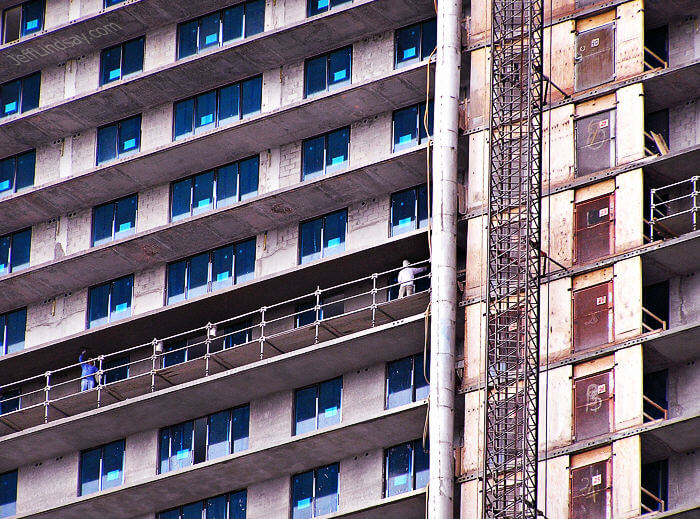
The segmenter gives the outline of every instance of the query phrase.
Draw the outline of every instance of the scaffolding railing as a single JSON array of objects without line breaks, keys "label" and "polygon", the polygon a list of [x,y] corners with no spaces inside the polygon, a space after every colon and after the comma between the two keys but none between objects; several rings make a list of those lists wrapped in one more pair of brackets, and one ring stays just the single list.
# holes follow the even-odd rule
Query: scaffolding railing
[{"label": "scaffolding railing", "polygon": [[651,241],[672,234],[679,235],[685,232],[698,230],[698,217],[700,210],[700,193],[698,189],[700,182],[700,176],[694,176],[688,179],[658,188],[650,189],[649,234]]},{"label": "scaffolding railing", "polygon": [[[423,269],[414,278],[415,295],[401,288],[402,283],[395,279],[402,267],[377,273],[327,288],[318,287],[312,292],[232,317],[106,354],[0,386],[0,423],[15,431],[107,405],[228,370],[243,365],[425,312],[431,277],[428,260],[412,263],[411,268]],[[87,365],[93,366],[89,375],[82,368]],[[294,306],[294,311],[287,311],[288,306]]]}]

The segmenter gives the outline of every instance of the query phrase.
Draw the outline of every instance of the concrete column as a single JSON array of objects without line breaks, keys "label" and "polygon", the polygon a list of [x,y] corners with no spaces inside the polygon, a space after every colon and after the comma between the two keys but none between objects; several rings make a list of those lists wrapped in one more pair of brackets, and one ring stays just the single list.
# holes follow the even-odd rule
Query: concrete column
[{"label": "concrete column", "polygon": [[460,56],[460,30],[461,0],[440,0],[438,4],[437,25],[437,40],[434,109],[432,232],[431,353],[429,422],[430,448],[430,481],[428,493],[429,507],[428,517],[432,519],[451,519],[453,515],[454,464],[453,453],[455,381],[454,358],[456,307],[456,261],[458,112]]}]

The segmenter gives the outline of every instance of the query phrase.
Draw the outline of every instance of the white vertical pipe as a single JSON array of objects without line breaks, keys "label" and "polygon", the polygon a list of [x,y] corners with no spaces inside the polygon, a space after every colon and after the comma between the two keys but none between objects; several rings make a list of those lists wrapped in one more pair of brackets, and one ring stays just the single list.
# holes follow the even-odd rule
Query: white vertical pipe
[{"label": "white vertical pipe", "polygon": [[453,447],[455,383],[455,325],[457,300],[456,285],[457,180],[458,110],[461,53],[460,38],[461,0],[439,0],[437,18],[437,41],[434,106],[432,236],[431,342],[429,424],[430,446],[430,478],[427,516],[431,519],[453,519],[454,468]]}]

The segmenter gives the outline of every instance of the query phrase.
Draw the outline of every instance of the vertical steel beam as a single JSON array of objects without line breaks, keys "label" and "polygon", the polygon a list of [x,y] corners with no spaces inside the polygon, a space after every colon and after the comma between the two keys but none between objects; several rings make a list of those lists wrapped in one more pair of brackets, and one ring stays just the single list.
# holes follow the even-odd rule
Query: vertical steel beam
[{"label": "vertical steel beam", "polygon": [[542,64],[543,0],[492,0],[490,140],[488,231],[487,322],[483,498],[483,517],[491,519],[534,519],[536,515],[537,463],[537,414],[539,339],[539,300],[541,209],[541,158],[543,83]]},{"label": "vertical steel beam", "polygon": [[438,4],[434,110],[432,233],[431,345],[429,423],[430,475],[428,495],[428,516],[432,519],[453,519],[454,470],[453,437],[454,433],[455,359],[454,353],[457,297],[456,290],[456,254],[457,200],[458,114],[461,48],[460,39],[461,0],[440,0]]}]

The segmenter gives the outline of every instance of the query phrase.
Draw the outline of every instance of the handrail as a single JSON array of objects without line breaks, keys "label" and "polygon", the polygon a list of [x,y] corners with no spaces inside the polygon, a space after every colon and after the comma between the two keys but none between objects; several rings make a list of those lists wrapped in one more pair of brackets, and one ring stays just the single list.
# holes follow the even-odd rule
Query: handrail
[{"label": "handrail", "polygon": [[656,234],[662,235],[666,233],[676,234],[668,229],[667,222],[685,215],[690,215],[690,232],[698,229],[698,218],[700,214],[700,176],[696,175],[685,180],[650,190],[649,223],[650,237],[653,242]]},{"label": "handrail", "polygon": [[663,419],[656,419],[647,413],[643,412],[643,416],[650,421],[661,420],[668,420],[668,411],[645,395],[643,395],[643,400],[650,405],[663,413]]},{"label": "handrail", "polygon": [[648,496],[661,505],[661,510],[656,510],[652,509],[641,503],[641,506],[644,511],[646,511],[642,513],[648,513],[660,511],[660,512],[664,512],[666,508],[665,507],[665,502],[649,491],[644,488],[645,487],[640,486],[642,493]]},{"label": "handrail", "polygon": [[667,322],[656,315],[647,309],[643,305],[641,308],[643,313],[651,317],[661,325],[661,328],[653,328],[648,325],[642,321],[642,327],[648,331],[652,331],[667,330]]},{"label": "handrail", "polygon": [[[161,384],[175,385],[185,381],[172,381],[174,366],[186,366],[198,361],[203,363],[203,373],[197,379],[232,367],[223,354],[254,343],[259,343],[259,360],[265,358],[265,352],[276,351],[275,355],[283,352],[270,340],[286,335],[295,330],[313,330],[313,335],[306,333],[303,347],[354,332],[337,330],[331,325],[340,319],[364,312],[362,329],[369,329],[394,319],[385,307],[398,297],[392,291],[400,291],[400,282],[387,282],[385,286],[377,286],[380,277],[397,275],[403,266],[326,288],[316,287],[315,291],[280,302],[179,333],[160,338],[108,354],[99,356],[0,386],[0,401],[16,403],[17,410],[0,414],[0,422],[14,430],[24,429],[12,417],[23,412],[43,409],[41,424],[51,421],[50,410],[65,416],[72,415],[59,404],[77,395],[95,390],[97,408],[136,395],[122,395],[114,385],[125,380],[151,380],[138,395],[156,391]],[[416,272],[415,281],[430,280],[429,259],[409,265],[425,272]],[[82,374],[82,365],[94,365],[94,373]],[[2,396],[6,390],[19,390],[19,394]],[[351,291],[346,297],[344,290],[361,285],[360,289]],[[119,376],[119,370],[127,370],[127,376]],[[283,308],[289,305],[295,305],[291,312]],[[32,388],[22,393],[22,386]],[[305,315],[309,322],[300,322]]]},{"label": "handrail", "polygon": [[[646,46],[644,46],[645,57],[644,60],[645,70],[650,70],[668,68],[668,62],[660,57]],[[658,62],[656,66],[655,66],[647,61],[646,56],[648,54]]]}]

